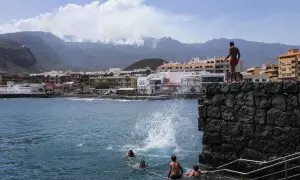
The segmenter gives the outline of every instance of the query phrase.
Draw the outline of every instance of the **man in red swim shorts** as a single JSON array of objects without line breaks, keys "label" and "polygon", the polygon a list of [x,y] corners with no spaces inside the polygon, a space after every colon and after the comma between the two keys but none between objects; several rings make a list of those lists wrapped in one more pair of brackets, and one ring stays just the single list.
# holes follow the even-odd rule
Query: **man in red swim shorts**
[{"label": "man in red swim shorts", "polygon": [[234,46],[234,42],[230,42],[229,45],[230,46],[229,49],[229,53],[227,57],[224,59],[226,60],[230,57],[231,57],[230,62],[231,70],[230,77],[232,83],[234,78],[234,83],[236,80],[236,75],[235,68],[238,63],[239,63],[240,57],[240,52],[238,48]]}]

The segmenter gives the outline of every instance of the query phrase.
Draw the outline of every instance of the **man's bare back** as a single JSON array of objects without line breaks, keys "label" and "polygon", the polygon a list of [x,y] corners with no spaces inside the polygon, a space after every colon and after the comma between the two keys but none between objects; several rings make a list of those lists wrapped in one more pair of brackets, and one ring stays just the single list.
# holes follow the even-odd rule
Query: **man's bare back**
[{"label": "man's bare back", "polygon": [[176,157],[174,154],[171,158],[172,160],[173,161],[169,163],[169,169],[168,178],[173,179],[177,179],[181,178],[183,174],[183,170],[179,163],[176,162]]},{"label": "man's bare back", "polygon": [[179,166],[177,162],[170,162],[169,166],[170,166],[171,171],[171,175],[180,175],[180,170]]},{"label": "man's bare back", "polygon": [[240,57],[240,53],[238,48],[234,46],[229,48],[229,53],[231,57],[231,60],[239,60],[239,58],[237,56],[239,55]]}]

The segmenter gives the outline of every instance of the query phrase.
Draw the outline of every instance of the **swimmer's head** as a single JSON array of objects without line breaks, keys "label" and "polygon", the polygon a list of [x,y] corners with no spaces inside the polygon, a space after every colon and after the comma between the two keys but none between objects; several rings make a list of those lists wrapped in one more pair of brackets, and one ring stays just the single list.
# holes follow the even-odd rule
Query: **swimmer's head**
[{"label": "swimmer's head", "polygon": [[233,47],[234,46],[234,42],[232,40],[229,44],[230,47]]},{"label": "swimmer's head", "polygon": [[129,150],[128,153],[129,156],[134,156],[134,154],[132,150]]},{"label": "swimmer's head", "polygon": [[140,166],[143,167],[147,166],[145,165],[145,161],[143,160],[140,161]]},{"label": "swimmer's head", "polygon": [[193,168],[194,171],[198,171],[199,170],[199,166],[198,165],[194,165]]},{"label": "swimmer's head", "polygon": [[177,157],[174,155],[172,155],[171,158],[172,161],[176,161]]}]

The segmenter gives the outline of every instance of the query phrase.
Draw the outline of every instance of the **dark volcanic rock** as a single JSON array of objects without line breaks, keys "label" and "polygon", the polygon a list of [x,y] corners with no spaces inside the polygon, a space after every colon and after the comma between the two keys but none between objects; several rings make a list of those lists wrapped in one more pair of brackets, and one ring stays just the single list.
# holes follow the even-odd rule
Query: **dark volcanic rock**
[{"label": "dark volcanic rock", "polygon": [[275,108],[282,110],[286,110],[287,109],[287,105],[285,97],[282,95],[278,95],[280,96],[274,96],[272,102],[272,107]]},{"label": "dark volcanic rock", "polygon": [[244,150],[244,151],[241,157],[245,159],[256,160],[261,160],[262,156],[262,153],[256,150],[247,148],[245,149]]},{"label": "dark volcanic rock", "polygon": [[230,85],[230,92],[232,93],[236,93],[241,92],[241,84],[237,83],[234,83]]},{"label": "dark volcanic rock", "polygon": [[221,109],[218,107],[209,107],[211,108],[207,108],[207,116],[211,118],[220,118],[221,116]]},{"label": "dark volcanic rock", "polygon": [[255,83],[254,90],[254,91],[255,96],[265,96],[266,94],[266,92],[265,87],[263,83]]},{"label": "dark volcanic rock", "polygon": [[236,114],[238,120],[241,121],[248,123],[253,123],[255,115],[255,110],[256,112],[255,108],[252,107],[242,106],[240,110],[238,110],[237,115]]},{"label": "dark volcanic rock", "polygon": [[299,88],[297,82],[291,81],[293,82],[284,82],[283,85],[283,92],[286,93],[297,93],[299,92]]},{"label": "dark volcanic rock", "polygon": [[245,83],[243,84],[241,90],[242,88],[242,91],[246,93],[249,92],[253,91],[255,86],[253,82],[247,82],[249,83]]},{"label": "dark volcanic rock", "polygon": [[230,108],[233,108],[235,103],[235,99],[234,95],[230,94],[228,94],[225,99],[225,105]]},{"label": "dark volcanic rock", "polygon": [[212,101],[213,106],[217,106],[218,107],[222,105],[224,101],[224,95],[222,94],[217,94],[213,96]]},{"label": "dark volcanic rock", "polygon": [[[210,163],[216,165],[228,162],[239,158],[243,158],[257,160],[267,160],[279,156],[283,156],[300,151],[300,96],[299,89],[300,83],[291,82],[289,83],[276,83],[271,82],[267,83],[250,83],[223,85],[221,93],[211,90],[210,97],[206,97],[207,102],[201,100],[200,104],[206,107],[206,111],[199,107],[199,117],[206,113],[208,118],[205,127],[203,138],[203,144],[209,146],[209,150],[203,150],[202,156]],[[253,168],[251,164],[247,168]]]},{"label": "dark volcanic rock", "polygon": [[282,83],[277,83],[269,82],[265,84],[265,89],[267,94],[273,94],[271,95],[281,94],[283,91],[282,87]]},{"label": "dark volcanic rock", "polygon": [[257,109],[255,117],[255,123],[261,125],[266,124],[267,122],[267,114],[265,109]]},{"label": "dark volcanic rock", "polygon": [[221,108],[222,114],[222,119],[225,121],[236,121],[233,107],[232,109],[230,108],[223,107]]}]

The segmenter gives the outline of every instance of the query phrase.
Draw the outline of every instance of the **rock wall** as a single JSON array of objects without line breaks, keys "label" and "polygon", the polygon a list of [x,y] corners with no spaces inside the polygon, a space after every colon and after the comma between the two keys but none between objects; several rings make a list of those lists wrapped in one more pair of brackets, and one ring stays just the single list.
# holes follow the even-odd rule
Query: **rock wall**
[{"label": "rock wall", "polygon": [[201,163],[208,163],[214,165],[219,165],[240,158],[263,160],[270,159],[274,157],[283,156],[300,150],[300,83],[293,82],[279,83],[269,82],[271,83],[215,84],[210,84],[206,86],[206,92],[199,99],[199,115],[198,126],[200,131],[204,131],[203,136],[203,149],[199,159]]}]

